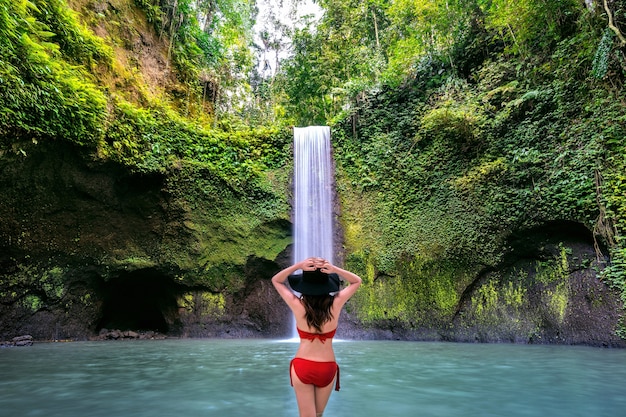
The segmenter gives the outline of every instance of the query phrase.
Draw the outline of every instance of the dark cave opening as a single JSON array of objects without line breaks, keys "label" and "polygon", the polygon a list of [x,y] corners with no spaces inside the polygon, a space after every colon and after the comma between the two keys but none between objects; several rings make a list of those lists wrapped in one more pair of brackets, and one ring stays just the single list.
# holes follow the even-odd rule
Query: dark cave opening
[{"label": "dark cave opening", "polygon": [[176,297],[181,291],[180,286],[169,277],[153,269],[144,269],[121,274],[105,282],[103,288],[103,300],[102,315],[97,328],[145,331],[149,330],[166,334],[172,332],[172,325],[177,317],[177,304]]},{"label": "dark cave opening", "polygon": [[602,253],[608,253],[603,242],[596,240],[592,231],[586,227],[582,223],[564,220],[554,220],[548,221],[539,226],[527,229],[518,230],[511,234],[507,242],[507,245],[510,251],[506,258],[518,259],[522,258],[537,259],[541,259],[547,256],[553,256],[560,243],[570,246],[576,246],[594,248]]}]

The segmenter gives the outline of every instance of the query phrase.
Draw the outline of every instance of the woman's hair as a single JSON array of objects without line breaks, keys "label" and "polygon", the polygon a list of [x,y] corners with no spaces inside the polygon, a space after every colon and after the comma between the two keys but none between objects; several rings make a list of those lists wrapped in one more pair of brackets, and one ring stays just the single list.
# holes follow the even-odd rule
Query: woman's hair
[{"label": "woman's hair", "polygon": [[305,308],[305,317],[309,326],[321,332],[324,324],[332,319],[333,315],[331,311],[334,299],[334,295],[327,294],[321,295],[303,295],[300,297]]}]

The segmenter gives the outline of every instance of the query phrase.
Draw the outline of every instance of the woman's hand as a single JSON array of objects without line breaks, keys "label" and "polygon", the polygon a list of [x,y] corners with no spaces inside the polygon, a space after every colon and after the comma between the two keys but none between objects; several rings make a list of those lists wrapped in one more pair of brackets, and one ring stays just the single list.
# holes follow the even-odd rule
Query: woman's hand
[{"label": "woman's hand", "polygon": [[337,268],[327,260],[319,258],[321,262],[321,264],[319,267],[321,271],[322,272],[328,274],[333,273],[337,273]]},{"label": "woman's hand", "polygon": [[322,258],[312,257],[311,257],[304,260],[299,263],[299,269],[301,269],[304,271],[313,271],[317,269],[321,269],[327,261]]}]

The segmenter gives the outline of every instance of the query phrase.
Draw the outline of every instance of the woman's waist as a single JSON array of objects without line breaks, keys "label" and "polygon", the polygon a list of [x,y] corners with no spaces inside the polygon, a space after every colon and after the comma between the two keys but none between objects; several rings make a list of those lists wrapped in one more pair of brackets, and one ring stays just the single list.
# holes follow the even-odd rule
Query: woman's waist
[{"label": "woman's waist", "polygon": [[330,362],[335,361],[335,356],[332,347],[328,346],[307,346],[303,343],[312,343],[307,341],[303,341],[296,353],[295,357],[309,360],[313,361],[324,362]]}]

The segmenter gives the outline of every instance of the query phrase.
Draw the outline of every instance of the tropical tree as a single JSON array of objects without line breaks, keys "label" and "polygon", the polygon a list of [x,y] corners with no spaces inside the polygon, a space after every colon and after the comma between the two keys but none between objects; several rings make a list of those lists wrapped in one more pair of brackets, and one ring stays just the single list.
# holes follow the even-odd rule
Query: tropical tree
[{"label": "tropical tree", "polygon": [[386,0],[350,1],[326,0],[318,2],[325,12],[323,17],[315,27],[309,26],[294,31],[291,55],[283,65],[279,78],[278,88],[286,93],[287,99],[286,107],[288,114],[296,114],[297,123],[323,123],[335,116],[360,92],[377,83],[385,66],[385,48],[382,42],[382,35],[388,23],[385,16]]}]

